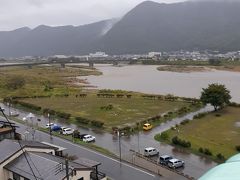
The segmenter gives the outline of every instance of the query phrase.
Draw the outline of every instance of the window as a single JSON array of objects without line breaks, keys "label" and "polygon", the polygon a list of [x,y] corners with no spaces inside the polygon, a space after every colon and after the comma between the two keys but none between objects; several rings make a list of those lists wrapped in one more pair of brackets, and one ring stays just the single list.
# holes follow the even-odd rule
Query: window
[{"label": "window", "polygon": [[20,180],[20,175],[17,174],[13,172],[13,180]]}]

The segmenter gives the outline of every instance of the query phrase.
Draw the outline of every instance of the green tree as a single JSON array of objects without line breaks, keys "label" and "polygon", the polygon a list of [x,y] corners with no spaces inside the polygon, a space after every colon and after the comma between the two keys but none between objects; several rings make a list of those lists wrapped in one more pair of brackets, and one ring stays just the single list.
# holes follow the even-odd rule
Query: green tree
[{"label": "green tree", "polygon": [[230,101],[231,97],[230,92],[225,86],[220,84],[214,83],[209,85],[208,88],[203,88],[203,90],[200,97],[201,101],[205,104],[211,104],[214,108],[216,112],[219,108],[223,108],[225,105],[230,103]]}]

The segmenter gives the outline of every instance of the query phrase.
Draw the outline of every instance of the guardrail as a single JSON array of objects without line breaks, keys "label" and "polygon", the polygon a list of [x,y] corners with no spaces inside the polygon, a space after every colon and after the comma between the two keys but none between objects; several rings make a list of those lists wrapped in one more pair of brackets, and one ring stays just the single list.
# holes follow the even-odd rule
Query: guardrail
[{"label": "guardrail", "polygon": [[130,149],[130,151],[136,155],[138,157],[146,160],[147,161],[148,161],[162,168],[164,168],[172,172],[177,173],[177,174],[182,176],[186,178],[187,179],[191,180],[195,180],[195,178],[190,176],[191,175],[189,175],[177,170],[177,169],[170,168],[167,166],[165,166],[161,164],[159,164],[159,162],[153,159],[147,157],[140,153]]}]

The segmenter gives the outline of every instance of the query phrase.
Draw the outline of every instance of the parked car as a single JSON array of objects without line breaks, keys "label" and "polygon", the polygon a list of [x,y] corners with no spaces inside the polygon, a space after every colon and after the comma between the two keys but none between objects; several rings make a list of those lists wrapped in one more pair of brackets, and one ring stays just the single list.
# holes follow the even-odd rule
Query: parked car
[{"label": "parked car", "polygon": [[143,130],[147,130],[145,131],[150,130],[152,129],[152,125],[148,123],[145,123],[143,126]]},{"label": "parked car", "polygon": [[86,135],[81,139],[85,142],[90,142],[95,141],[95,137],[91,135]]},{"label": "parked car", "polygon": [[163,155],[159,157],[159,164],[168,165],[169,160],[173,159],[173,157],[168,155]]},{"label": "parked car", "polygon": [[62,134],[65,135],[69,135],[73,134],[74,130],[70,128],[66,128],[62,130]]},{"label": "parked car", "polygon": [[55,123],[52,127],[51,125],[51,130],[54,131],[60,131],[61,130],[61,126],[60,126],[56,124]]},{"label": "parked car", "polygon": [[53,123],[49,123],[44,126],[47,128],[49,128],[55,124]]},{"label": "parked car", "polygon": [[181,167],[185,165],[185,162],[181,160],[177,159],[172,159],[168,161],[168,166],[171,168],[177,168]]},{"label": "parked car", "polygon": [[79,132],[79,137],[82,141],[84,137],[85,136],[89,134],[80,134]]},{"label": "parked car", "polygon": [[15,117],[19,116],[19,113],[15,112],[10,112],[10,116]]},{"label": "parked car", "polygon": [[156,148],[150,147],[146,148],[144,150],[144,156],[150,157],[148,156],[154,156],[159,154],[159,152]]}]

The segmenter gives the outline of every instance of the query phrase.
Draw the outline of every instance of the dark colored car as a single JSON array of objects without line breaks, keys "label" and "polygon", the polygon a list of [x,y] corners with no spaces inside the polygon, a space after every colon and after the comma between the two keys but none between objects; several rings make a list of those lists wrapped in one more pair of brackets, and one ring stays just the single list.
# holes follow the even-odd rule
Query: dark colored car
[{"label": "dark colored car", "polygon": [[57,125],[53,125],[52,127],[51,125],[51,130],[54,131],[60,131],[61,130],[61,126]]},{"label": "dark colored car", "polygon": [[169,161],[169,160],[173,159],[173,157],[168,155],[162,155],[164,156],[160,156],[159,159],[159,163],[163,165],[167,165]]}]

